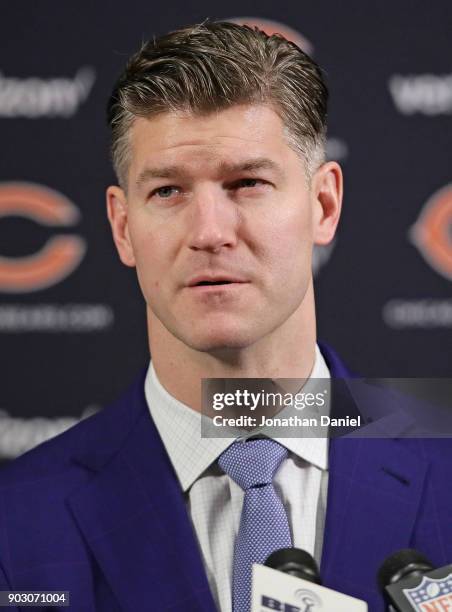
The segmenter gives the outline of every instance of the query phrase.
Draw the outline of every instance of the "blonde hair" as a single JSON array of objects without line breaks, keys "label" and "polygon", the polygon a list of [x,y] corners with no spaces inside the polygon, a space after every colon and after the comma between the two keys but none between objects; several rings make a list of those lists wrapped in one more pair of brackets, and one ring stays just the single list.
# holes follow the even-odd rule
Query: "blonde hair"
[{"label": "blonde hair", "polygon": [[150,117],[164,112],[185,111],[195,114],[206,114],[238,104],[257,103],[270,105],[283,122],[288,143],[304,160],[308,179],[324,159],[328,91],[318,65],[296,45],[277,34],[269,36],[259,29],[228,22],[206,22],[176,31],[145,43],[129,60],[112,93],[107,107],[108,121],[111,128],[111,158],[120,185],[126,188],[129,159],[129,131],[135,117]]}]

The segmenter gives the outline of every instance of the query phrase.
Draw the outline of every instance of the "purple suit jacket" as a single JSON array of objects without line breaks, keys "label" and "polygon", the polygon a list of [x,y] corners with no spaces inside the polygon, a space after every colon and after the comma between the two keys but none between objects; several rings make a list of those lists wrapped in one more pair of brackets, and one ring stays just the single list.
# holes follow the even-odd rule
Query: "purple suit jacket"
[{"label": "purple suit jacket", "polygon": [[[178,481],[146,405],[142,375],[118,402],[19,458],[0,471],[0,590],[70,590],[71,610],[78,612],[129,612],[167,610],[178,612],[214,612],[215,608],[197,544]],[[452,561],[452,493],[449,484],[452,450],[450,440],[336,439],[330,441],[330,473],[321,574],[325,585],[367,601],[371,612],[384,611],[383,600],[376,587],[376,571],[385,557],[398,549],[412,547],[420,549],[438,566]],[[322,344],[322,350],[333,377],[349,377],[350,373],[331,349]]]}]

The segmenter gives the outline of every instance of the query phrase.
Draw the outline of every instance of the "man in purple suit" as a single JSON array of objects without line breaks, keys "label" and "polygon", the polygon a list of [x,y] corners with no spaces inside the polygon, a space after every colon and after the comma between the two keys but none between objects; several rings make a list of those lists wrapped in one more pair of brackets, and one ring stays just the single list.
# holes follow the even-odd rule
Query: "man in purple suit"
[{"label": "man in purple suit", "polygon": [[[326,162],[324,149],[327,91],[317,66],[292,43],[232,24],[210,24],[175,34],[144,46],[130,62],[111,99],[109,117],[113,130],[112,156],[119,184],[107,189],[108,214],[118,254],[125,265],[135,266],[147,307],[148,332],[152,364],[145,385],[150,410],[182,486],[216,602],[224,610],[230,609],[234,540],[243,497],[226,475],[212,480],[212,466],[232,440],[199,440],[199,413],[201,409],[201,378],[300,378],[328,376],[328,369],[316,344],[315,308],[311,267],[313,245],[331,242],[339,219],[342,191],[342,174],[337,162]],[[303,450],[300,439],[277,475],[288,504],[297,508],[292,519],[300,524],[301,546],[312,550],[321,540],[317,509],[327,464],[326,439],[311,445],[312,455]],[[308,488],[309,503],[303,503]]]},{"label": "man in purple suit", "polygon": [[[325,161],[327,90],[318,66],[296,46],[282,38],[231,23],[205,23],[148,42],[130,60],[111,96],[108,113],[112,132],[112,157],[119,184],[107,189],[107,210],[116,247],[123,264],[135,267],[146,303],[151,364],[119,402],[17,460],[1,474],[0,521],[1,588],[9,590],[70,590],[72,608],[78,612],[151,610],[249,612],[241,607],[234,586],[243,576],[234,544],[240,536],[246,494],[220,461],[234,440],[200,437],[201,378],[313,378],[348,377],[347,371],[331,348],[317,345],[314,295],[311,267],[313,246],[328,244],[334,236],[341,211],[342,174],[338,163]],[[325,584],[368,601],[373,611],[384,609],[375,584],[376,569],[386,556],[399,548],[418,545],[439,564],[447,561],[450,550],[440,544],[448,504],[430,493],[441,479],[442,454],[427,442],[382,440],[285,439],[277,442],[285,450],[270,487],[284,510],[290,544],[306,550],[318,559]]]}]

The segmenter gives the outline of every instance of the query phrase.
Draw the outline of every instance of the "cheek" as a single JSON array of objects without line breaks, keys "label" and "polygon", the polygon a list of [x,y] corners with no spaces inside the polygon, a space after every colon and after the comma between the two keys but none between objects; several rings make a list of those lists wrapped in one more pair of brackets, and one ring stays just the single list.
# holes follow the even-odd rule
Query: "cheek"
[{"label": "cheek", "polygon": [[130,226],[130,237],[136,262],[137,272],[142,288],[147,290],[158,291],[161,285],[161,277],[165,272],[165,262],[168,261],[168,240],[162,231],[156,231],[146,226],[142,219],[136,219]]},{"label": "cheek", "polygon": [[286,276],[293,272],[300,275],[300,266],[305,262],[309,264],[311,256],[313,240],[311,220],[307,207],[303,211],[298,209],[289,210],[284,214],[279,214],[260,221],[255,227],[256,231],[255,235],[259,242],[261,258],[266,268],[284,272]]}]

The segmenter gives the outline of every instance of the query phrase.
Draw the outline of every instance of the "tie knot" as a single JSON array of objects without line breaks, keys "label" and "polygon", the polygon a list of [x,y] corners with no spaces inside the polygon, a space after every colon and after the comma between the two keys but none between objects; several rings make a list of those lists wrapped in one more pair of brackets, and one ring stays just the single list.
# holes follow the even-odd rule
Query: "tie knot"
[{"label": "tie knot", "polygon": [[288,451],[279,443],[269,439],[254,439],[256,440],[242,441],[235,442],[222,453],[218,459],[218,463],[223,470],[227,474],[244,490],[260,485],[264,485],[271,484],[275,474],[282,462],[288,455]]}]

